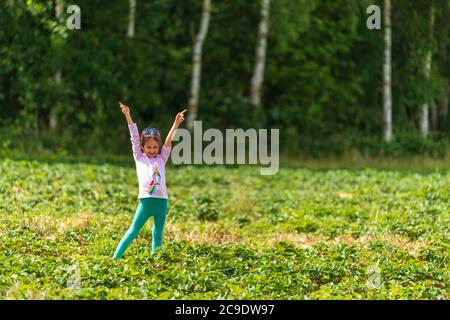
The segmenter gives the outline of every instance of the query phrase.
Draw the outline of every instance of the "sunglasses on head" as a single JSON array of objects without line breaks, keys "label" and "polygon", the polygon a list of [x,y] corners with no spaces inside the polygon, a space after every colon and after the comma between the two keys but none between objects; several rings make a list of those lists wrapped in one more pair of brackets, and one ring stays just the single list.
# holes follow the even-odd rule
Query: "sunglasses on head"
[{"label": "sunglasses on head", "polygon": [[147,128],[143,130],[143,134],[146,135],[148,135],[159,134],[159,130],[155,128]]}]

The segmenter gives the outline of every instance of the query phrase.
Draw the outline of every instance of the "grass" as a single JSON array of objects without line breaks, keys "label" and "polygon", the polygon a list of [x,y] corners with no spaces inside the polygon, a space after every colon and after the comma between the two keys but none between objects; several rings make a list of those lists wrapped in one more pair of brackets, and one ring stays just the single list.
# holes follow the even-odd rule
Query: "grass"
[{"label": "grass", "polygon": [[115,248],[131,222],[137,203],[137,185],[135,169],[132,165],[3,159],[0,164],[0,298],[5,299],[449,299],[450,215],[450,174],[443,163],[441,167],[428,163],[418,168],[411,165],[388,167],[383,165],[366,168],[338,163],[320,166],[311,162],[293,166],[283,166],[276,176],[261,176],[257,167],[224,167],[170,166],[166,172],[170,200],[162,250],[151,257],[151,220],[119,261],[111,259]]}]

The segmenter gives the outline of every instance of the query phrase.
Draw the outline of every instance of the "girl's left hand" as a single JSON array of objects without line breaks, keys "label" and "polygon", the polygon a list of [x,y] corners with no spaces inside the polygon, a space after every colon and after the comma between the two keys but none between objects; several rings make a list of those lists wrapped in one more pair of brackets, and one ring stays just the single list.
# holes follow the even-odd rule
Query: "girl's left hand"
[{"label": "girl's left hand", "polygon": [[177,113],[175,120],[175,121],[177,124],[181,124],[184,120],[184,113],[188,110],[186,109],[185,109],[181,112]]}]

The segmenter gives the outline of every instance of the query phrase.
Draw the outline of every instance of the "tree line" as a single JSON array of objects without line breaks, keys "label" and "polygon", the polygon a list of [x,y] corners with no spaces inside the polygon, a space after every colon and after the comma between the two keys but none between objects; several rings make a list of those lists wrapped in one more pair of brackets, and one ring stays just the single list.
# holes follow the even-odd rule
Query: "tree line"
[{"label": "tree line", "polygon": [[[204,127],[229,128],[279,128],[285,151],[295,154],[300,150],[319,150],[324,153],[338,153],[351,146],[364,152],[379,145],[408,141],[408,148],[415,151],[418,141],[447,142],[450,125],[448,110],[449,82],[450,0],[350,0],[346,1],[296,0],[217,1],[213,0],[157,0],[77,1],[81,15],[81,30],[69,30],[66,26],[68,0],[40,1],[32,0],[22,1],[2,0],[0,6],[0,112],[2,129],[19,145],[20,137],[32,135],[47,146],[66,146],[78,140],[82,146],[116,151],[123,146],[107,138],[118,133],[122,120],[118,113],[117,101],[121,100],[132,106],[143,125],[150,125],[168,129],[174,113],[182,106],[188,106],[188,128],[197,120],[203,120]],[[366,22],[371,15],[367,9],[374,5],[381,10],[381,29],[369,29]]]}]

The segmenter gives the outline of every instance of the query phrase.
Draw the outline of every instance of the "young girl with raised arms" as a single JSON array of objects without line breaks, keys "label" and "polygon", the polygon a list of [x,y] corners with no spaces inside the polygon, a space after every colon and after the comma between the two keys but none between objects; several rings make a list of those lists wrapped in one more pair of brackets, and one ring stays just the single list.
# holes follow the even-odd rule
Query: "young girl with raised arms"
[{"label": "young girl with raised arms", "polygon": [[152,236],[153,236],[151,253],[153,254],[157,248],[161,246],[168,205],[168,195],[165,180],[165,165],[170,155],[172,139],[175,135],[177,129],[184,120],[184,114],[186,110],[178,113],[166,139],[164,145],[161,146],[161,139],[159,131],[154,128],[145,128],[139,136],[137,125],[132,120],[129,107],[119,102],[122,111],[127,121],[131,137],[133,156],[135,161],[139,187],[139,201],[132,224],[118,245],[113,257],[118,260],[130,244],[138,235],[140,231],[148,219],[152,216],[154,216]]}]

